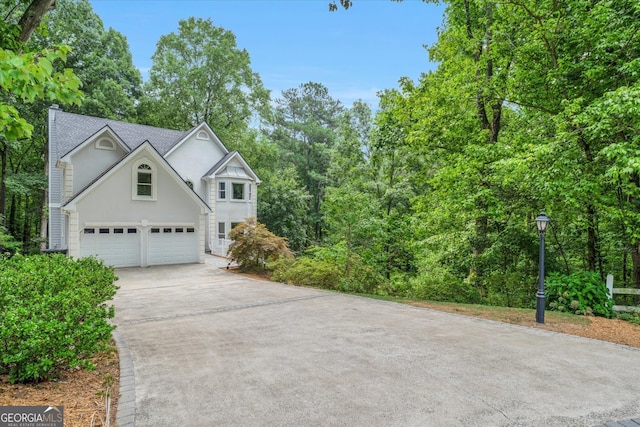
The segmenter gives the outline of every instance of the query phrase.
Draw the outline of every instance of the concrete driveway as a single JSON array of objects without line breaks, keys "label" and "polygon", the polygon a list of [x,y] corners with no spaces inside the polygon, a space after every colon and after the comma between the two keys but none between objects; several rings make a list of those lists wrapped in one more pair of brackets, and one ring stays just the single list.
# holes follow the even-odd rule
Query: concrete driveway
[{"label": "concrete driveway", "polygon": [[633,348],[539,330],[464,317],[393,303],[249,279],[220,270],[222,259],[206,256],[206,264],[123,269],[118,270],[120,290],[115,298],[117,334],[122,360],[122,396],[118,411],[118,425],[146,426],[450,426],[587,426],[640,416],[640,351]]}]

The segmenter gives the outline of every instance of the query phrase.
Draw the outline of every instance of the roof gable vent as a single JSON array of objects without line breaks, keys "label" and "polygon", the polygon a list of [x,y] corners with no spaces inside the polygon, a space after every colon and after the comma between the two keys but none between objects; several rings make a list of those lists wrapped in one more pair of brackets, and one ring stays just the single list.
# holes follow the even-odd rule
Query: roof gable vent
[{"label": "roof gable vent", "polygon": [[209,135],[206,131],[202,130],[196,133],[196,139],[205,140],[210,140]]},{"label": "roof gable vent", "polygon": [[116,149],[115,143],[110,139],[108,138],[101,138],[96,141],[95,146],[96,149],[105,150],[115,151]]}]

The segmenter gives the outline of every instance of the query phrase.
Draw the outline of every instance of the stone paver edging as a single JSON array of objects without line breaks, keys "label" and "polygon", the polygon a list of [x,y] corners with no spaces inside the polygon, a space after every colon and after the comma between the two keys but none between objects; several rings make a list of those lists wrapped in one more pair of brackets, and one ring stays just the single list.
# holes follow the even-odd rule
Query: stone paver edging
[{"label": "stone paver edging", "polygon": [[118,349],[120,370],[119,393],[119,397],[117,405],[116,422],[116,427],[131,427],[135,426],[135,378],[132,358],[126,343],[117,330],[113,330],[112,335]]}]

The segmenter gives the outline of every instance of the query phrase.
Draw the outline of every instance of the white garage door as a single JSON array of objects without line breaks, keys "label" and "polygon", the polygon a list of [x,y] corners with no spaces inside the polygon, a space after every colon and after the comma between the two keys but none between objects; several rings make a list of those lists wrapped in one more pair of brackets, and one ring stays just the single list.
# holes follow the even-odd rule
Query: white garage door
[{"label": "white garage door", "polygon": [[192,227],[159,227],[151,227],[148,232],[148,241],[147,245],[148,261],[148,265],[176,264],[185,263],[198,263],[200,254],[199,247],[198,232]]},{"label": "white garage door", "polygon": [[102,260],[107,264],[117,267],[122,267],[137,266],[141,265],[140,250],[140,233],[137,228],[117,227],[97,227],[95,228],[86,228],[81,232],[80,239],[80,253],[81,257],[93,255]]}]

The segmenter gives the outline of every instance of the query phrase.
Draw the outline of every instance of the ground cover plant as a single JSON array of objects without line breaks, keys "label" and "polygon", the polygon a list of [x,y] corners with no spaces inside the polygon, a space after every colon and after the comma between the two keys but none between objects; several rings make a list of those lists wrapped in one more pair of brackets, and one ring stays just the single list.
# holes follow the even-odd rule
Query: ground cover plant
[{"label": "ground cover plant", "polygon": [[35,382],[56,377],[62,369],[79,367],[92,368],[91,357],[108,347],[111,331],[115,328],[107,321],[114,316],[114,308],[106,303],[115,296],[117,288],[115,284],[116,277],[113,270],[94,258],[73,259],[60,254],[27,256],[17,255],[0,261],[0,352],[0,373],[8,373],[10,382]]}]

